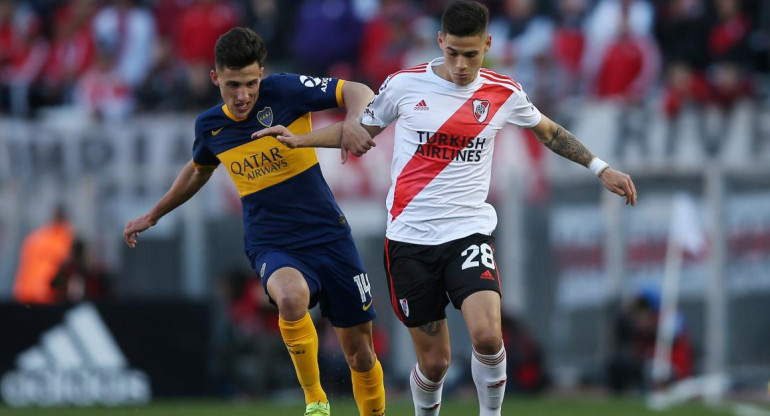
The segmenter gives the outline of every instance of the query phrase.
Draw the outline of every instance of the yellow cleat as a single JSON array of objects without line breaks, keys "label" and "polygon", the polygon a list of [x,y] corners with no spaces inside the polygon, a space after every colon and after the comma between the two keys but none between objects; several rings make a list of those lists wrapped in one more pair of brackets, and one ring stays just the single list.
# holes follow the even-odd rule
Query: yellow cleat
[{"label": "yellow cleat", "polygon": [[311,403],[306,405],[306,410],[304,416],[330,416],[330,404],[317,401],[319,402]]}]

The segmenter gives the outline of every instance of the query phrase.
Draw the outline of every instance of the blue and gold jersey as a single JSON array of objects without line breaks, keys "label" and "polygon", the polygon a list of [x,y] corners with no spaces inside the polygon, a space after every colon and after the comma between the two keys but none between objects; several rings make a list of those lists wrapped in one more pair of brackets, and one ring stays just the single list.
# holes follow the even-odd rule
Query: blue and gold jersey
[{"label": "blue and gold jersey", "polygon": [[295,249],[336,240],[350,233],[350,229],[321,172],[314,148],[291,149],[281,144],[273,136],[253,140],[250,134],[263,128],[280,124],[285,126],[296,135],[311,131],[311,112],[343,106],[341,88],[345,81],[332,78],[316,78],[291,74],[275,74],[261,80],[258,99],[252,112],[244,119],[236,119],[225,105],[214,107],[201,114],[196,120],[193,150],[193,162],[200,165],[223,165],[230,175],[240,195],[243,209],[244,244],[247,254],[268,247]]}]

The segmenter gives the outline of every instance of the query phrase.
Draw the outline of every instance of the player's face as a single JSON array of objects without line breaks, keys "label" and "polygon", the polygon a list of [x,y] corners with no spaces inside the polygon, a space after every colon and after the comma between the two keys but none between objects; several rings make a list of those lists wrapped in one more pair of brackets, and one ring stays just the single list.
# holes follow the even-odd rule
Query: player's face
[{"label": "player's face", "polygon": [[246,118],[253,108],[258,97],[259,93],[259,87],[263,74],[264,68],[255,63],[240,69],[234,69],[226,67],[218,69],[212,70],[210,74],[212,82],[219,87],[222,98],[228,109],[232,115],[239,119]]},{"label": "player's face", "polygon": [[467,85],[474,81],[482,64],[483,59],[491,44],[491,35],[483,34],[461,37],[439,32],[438,39],[439,46],[442,50],[445,61],[443,78],[462,86]]}]

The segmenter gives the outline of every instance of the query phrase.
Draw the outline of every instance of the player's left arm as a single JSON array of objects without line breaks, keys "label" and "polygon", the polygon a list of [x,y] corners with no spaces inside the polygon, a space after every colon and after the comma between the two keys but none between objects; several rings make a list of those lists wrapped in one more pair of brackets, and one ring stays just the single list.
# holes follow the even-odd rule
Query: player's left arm
[{"label": "player's left arm", "polygon": [[611,168],[595,156],[577,137],[557,123],[542,114],[540,122],[531,129],[538,139],[543,144],[556,154],[589,168],[593,163],[604,167],[599,169],[596,173],[606,189],[621,196],[625,197],[625,204],[636,205],[637,195],[634,183],[628,174]]}]

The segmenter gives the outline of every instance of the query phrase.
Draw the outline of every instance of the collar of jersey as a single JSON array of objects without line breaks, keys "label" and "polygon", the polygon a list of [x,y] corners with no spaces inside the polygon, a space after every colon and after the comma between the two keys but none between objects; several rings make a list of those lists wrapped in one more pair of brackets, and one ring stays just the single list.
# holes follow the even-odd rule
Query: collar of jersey
[{"label": "collar of jersey", "polygon": [[473,82],[465,86],[460,86],[451,81],[446,80],[440,76],[434,71],[433,67],[444,64],[444,57],[439,57],[434,59],[430,62],[428,66],[429,72],[437,81],[437,82],[446,87],[461,90],[468,90],[473,89],[477,87],[481,81],[481,77],[477,71],[476,77]]},{"label": "collar of jersey", "polygon": [[222,109],[226,116],[232,120],[238,122],[244,121],[248,118],[248,114],[246,117],[240,119],[233,115],[229,110],[226,104],[223,104]]}]

